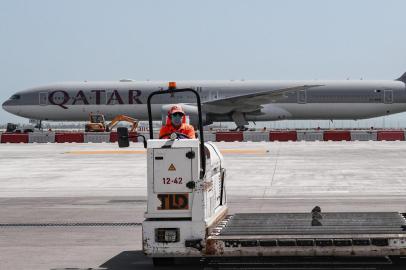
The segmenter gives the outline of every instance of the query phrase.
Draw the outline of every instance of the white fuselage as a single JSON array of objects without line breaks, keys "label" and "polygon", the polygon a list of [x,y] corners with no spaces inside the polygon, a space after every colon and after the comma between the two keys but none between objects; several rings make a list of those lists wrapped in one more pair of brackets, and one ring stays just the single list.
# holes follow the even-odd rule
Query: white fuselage
[{"label": "white fuselage", "polygon": [[[203,104],[203,112],[206,116],[207,122],[220,121],[233,121],[231,116],[234,111],[242,112],[247,121],[267,121],[287,119],[363,119],[406,111],[406,93],[405,84],[400,81],[184,81],[176,83],[178,88],[193,88],[199,91]],[[33,88],[16,93],[12,98],[3,104],[3,108],[13,114],[32,119],[60,121],[84,121],[88,119],[89,113],[103,113],[107,119],[111,119],[118,114],[125,114],[141,120],[148,120],[146,100],[149,94],[153,91],[167,89],[167,82],[82,82],[80,83],[62,83]],[[243,103],[218,106],[210,106],[210,102],[248,94],[284,88],[312,84],[322,85],[320,87],[289,93],[276,100],[265,102],[259,106],[251,106]],[[152,101],[153,120],[161,120],[168,104],[194,104],[193,96],[177,94],[164,96]]]}]

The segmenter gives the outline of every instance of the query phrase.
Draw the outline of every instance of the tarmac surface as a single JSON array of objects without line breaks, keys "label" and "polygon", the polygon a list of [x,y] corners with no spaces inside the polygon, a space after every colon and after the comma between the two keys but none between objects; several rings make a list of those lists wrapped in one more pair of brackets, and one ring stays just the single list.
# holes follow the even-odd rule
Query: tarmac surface
[{"label": "tarmac surface", "polygon": [[[0,144],[0,269],[127,269],[153,269],[151,261],[142,254],[141,225],[146,204],[146,162],[144,148],[138,143],[123,151],[113,144]],[[345,211],[395,211],[406,212],[406,142],[371,142],[310,142],[216,143],[224,155],[227,169],[227,188],[230,212],[309,212],[317,204],[324,212]]]}]

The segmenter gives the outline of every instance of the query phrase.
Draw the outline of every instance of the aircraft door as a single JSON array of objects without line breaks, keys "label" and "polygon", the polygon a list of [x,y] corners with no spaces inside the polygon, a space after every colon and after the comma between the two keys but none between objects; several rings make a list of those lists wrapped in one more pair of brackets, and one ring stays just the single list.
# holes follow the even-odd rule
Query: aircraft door
[{"label": "aircraft door", "polygon": [[39,104],[40,106],[44,106],[48,105],[48,92],[40,92],[39,95]]},{"label": "aircraft door", "polygon": [[387,104],[392,104],[393,102],[393,91],[391,90],[384,90],[384,103]]},{"label": "aircraft door", "polygon": [[297,103],[301,104],[305,104],[307,101],[307,99],[306,90],[301,90],[297,92]]}]

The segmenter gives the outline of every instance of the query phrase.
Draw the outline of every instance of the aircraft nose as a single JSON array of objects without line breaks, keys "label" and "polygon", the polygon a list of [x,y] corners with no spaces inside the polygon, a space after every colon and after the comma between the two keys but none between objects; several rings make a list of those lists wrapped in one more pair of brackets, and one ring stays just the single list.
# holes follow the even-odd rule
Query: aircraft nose
[{"label": "aircraft nose", "polygon": [[13,114],[17,114],[18,109],[18,105],[17,107],[16,105],[13,101],[13,100],[8,99],[10,100],[5,101],[2,105],[3,110],[4,110],[8,112]]},{"label": "aircraft nose", "polygon": [[9,105],[10,101],[8,100],[6,101],[2,104],[2,106],[3,110],[7,111],[8,113],[9,111],[10,103]]}]

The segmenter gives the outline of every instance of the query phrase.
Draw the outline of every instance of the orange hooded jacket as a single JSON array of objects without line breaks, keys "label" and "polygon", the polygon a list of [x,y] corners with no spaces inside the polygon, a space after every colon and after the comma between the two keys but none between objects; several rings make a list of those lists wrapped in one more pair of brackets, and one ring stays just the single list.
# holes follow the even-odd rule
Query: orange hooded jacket
[{"label": "orange hooded jacket", "polygon": [[[168,139],[173,132],[175,132],[183,134],[189,138],[190,139],[195,139],[195,132],[194,127],[186,123],[186,117],[184,112],[180,105],[174,105],[168,112],[168,116],[166,121],[166,125],[161,127],[159,135],[160,140],[161,139]],[[182,118],[182,122],[181,126],[177,128],[173,126],[171,120],[170,115],[176,112],[181,112],[184,114]]]}]

